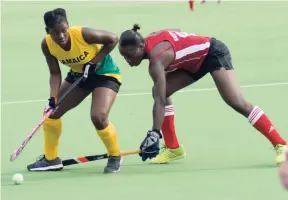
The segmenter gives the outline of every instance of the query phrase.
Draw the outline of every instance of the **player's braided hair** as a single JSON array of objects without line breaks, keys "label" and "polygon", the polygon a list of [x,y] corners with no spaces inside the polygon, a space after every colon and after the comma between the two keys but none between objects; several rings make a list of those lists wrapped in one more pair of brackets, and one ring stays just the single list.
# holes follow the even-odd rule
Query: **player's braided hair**
[{"label": "player's braided hair", "polygon": [[119,45],[123,47],[125,46],[132,45],[137,45],[142,42],[144,42],[144,39],[138,31],[139,29],[140,31],[140,26],[138,24],[134,24],[132,29],[131,30],[127,30],[121,34],[120,38]]},{"label": "player's braided hair", "polygon": [[47,11],[44,15],[44,21],[46,26],[46,30],[47,32],[49,28],[52,28],[57,24],[64,22],[68,23],[65,9],[59,8],[58,8],[51,11]]}]

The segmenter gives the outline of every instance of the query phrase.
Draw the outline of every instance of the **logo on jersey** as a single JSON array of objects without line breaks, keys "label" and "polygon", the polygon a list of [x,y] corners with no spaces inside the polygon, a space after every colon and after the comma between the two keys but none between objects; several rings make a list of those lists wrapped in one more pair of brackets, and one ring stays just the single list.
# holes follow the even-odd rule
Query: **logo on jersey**
[{"label": "logo on jersey", "polygon": [[67,64],[65,65],[69,64],[73,64],[78,63],[84,60],[85,60],[85,59],[89,54],[88,52],[84,51],[82,55],[81,53],[81,55],[74,58],[62,60],[61,63],[63,64]]},{"label": "logo on jersey", "polygon": [[175,42],[176,41],[177,41],[182,38],[182,39],[186,38],[190,36],[197,36],[193,33],[180,32],[174,31],[168,31],[171,37],[172,36]]}]

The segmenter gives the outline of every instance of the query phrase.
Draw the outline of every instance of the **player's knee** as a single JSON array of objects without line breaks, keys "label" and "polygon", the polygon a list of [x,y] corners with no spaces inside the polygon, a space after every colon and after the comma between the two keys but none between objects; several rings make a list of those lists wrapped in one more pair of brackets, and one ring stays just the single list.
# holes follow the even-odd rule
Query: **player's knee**
[{"label": "player's knee", "polygon": [[172,95],[172,93],[173,95],[175,91],[170,91],[172,90],[167,89],[166,94],[166,98],[170,98]]},{"label": "player's knee", "polygon": [[[168,95],[166,98],[166,100],[165,104],[167,105],[171,105],[172,103],[171,99],[170,99]],[[154,100],[155,94],[155,89],[153,85],[152,90],[152,96]]]},{"label": "player's knee", "polygon": [[154,100],[155,90],[154,85],[152,88],[152,96]]},{"label": "player's knee", "polygon": [[101,130],[105,128],[108,124],[108,119],[107,121],[108,114],[104,112],[99,112],[91,114],[91,119],[94,125],[97,130]]},{"label": "player's knee", "polygon": [[[166,92],[166,98],[169,98],[173,93],[168,90]],[[152,96],[154,100],[155,94],[155,88],[153,85],[152,90]]]},{"label": "player's knee", "polygon": [[253,105],[248,102],[244,99],[239,99],[231,101],[226,101],[226,103],[236,111],[246,117],[248,117],[250,113],[253,109]]}]

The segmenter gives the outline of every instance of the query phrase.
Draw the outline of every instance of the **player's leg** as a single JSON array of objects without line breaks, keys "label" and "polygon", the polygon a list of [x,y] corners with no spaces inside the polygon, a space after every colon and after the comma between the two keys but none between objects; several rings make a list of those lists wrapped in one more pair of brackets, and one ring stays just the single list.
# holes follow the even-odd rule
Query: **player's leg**
[{"label": "player's leg", "polygon": [[[27,166],[28,171],[44,171],[61,170],[63,167],[61,159],[58,156],[58,146],[59,140],[62,130],[62,122],[61,118],[66,112],[80,104],[89,94],[91,92],[78,87],[76,87],[64,100],[55,111],[51,117],[47,119],[43,122],[44,140],[44,156],[42,157],[34,163]],[[59,91],[58,98],[63,95],[63,94],[72,84],[65,80],[62,84]]]},{"label": "player's leg", "polygon": [[120,83],[113,78],[109,77],[101,76],[97,76],[97,85],[92,92],[91,118],[92,121],[96,129],[98,136],[100,137],[106,148],[109,156],[107,165],[104,170],[105,173],[111,173],[120,171],[120,163],[121,159],[120,154],[120,150],[117,139],[117,135],[115,127],[112,123],[108,118],[110,110],[115,100],[120,87]]},{"label": "player's leg", "polygon": [[[185,156],[185,152],[183,146],[179,145],[176,133],[174,119],[174,106],[170,97],[174,93],[179,90],[184,88],[196,81],[186,72],[178,70],[173,72],[167,73],[166,77],[167,83],[167,90],[166,92],[167,96],[165,110],[165,115],[161,130],[162,132],[165,144],[161,149],[160,153],[155,158],[151,159],[151,163],[155,164],[166,163],[183,158]],[[154,95],[154,87],[152,90]]]},{"label": "player's leg", "polygon": [[193,12],[194,8],[194,0],[189,0],[189,4],[190,10],[192,10]]},{"label": "player's leg", "polygon": [[279,164],[285,160],[284,151],[287,147],[286,142],[279,134],[277,130],[272,123],[265,113],[258,107],[248,102],[243,96],[241,92],[240,86],[237,80],[231,61],[231,57],[228,49],[224,43],[217,41],[212,45],[211,43],[212,65],[211,74],[216,85],[224,101],[231,107],[236,111],[246,117],[253,127],[263,134],[271,143],[274,147],[277,154],[276,163]]}]

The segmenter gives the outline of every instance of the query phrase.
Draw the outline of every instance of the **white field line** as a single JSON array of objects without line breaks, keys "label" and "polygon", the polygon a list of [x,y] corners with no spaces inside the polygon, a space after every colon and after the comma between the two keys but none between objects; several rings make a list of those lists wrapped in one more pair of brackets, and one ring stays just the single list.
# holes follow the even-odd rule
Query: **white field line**
[{"label": "white field line", "polygon": [[[264,87],[268,87],[279,86],[288,85],[288,82],[276,82],[274,83],[257,84],[245,85],[241,86],[241,88],[249,88]],[[48,100],[32,100],[18,101],[14,101],[2,102],[1,105],[21,104],[30,103],[44,102]],[[210,88],[191,89],[184,89],[177,92],[179,93],[194,92],[213,91],[218,89],[216,87],[212,87]],[[151,92],[145,92],[143,93],[121,93],[117,95],[119,96],[138,96],[151,95]],[[92,97],[87,97],[90,98]]]}]

